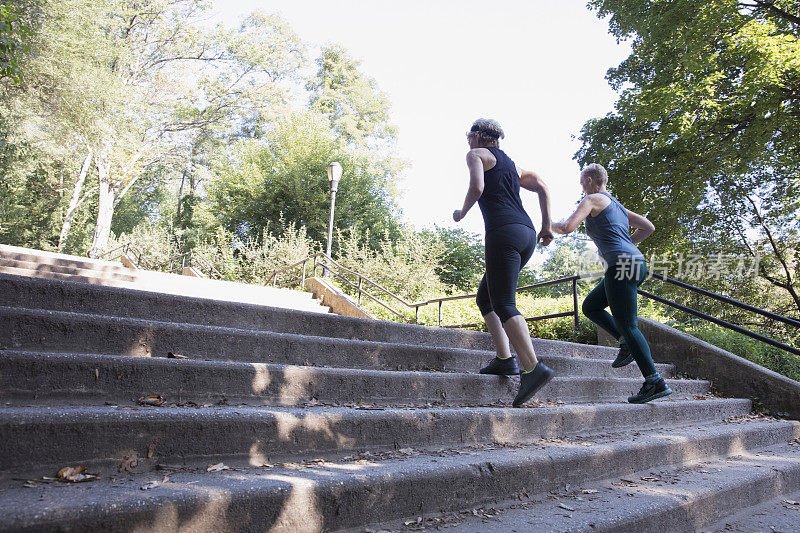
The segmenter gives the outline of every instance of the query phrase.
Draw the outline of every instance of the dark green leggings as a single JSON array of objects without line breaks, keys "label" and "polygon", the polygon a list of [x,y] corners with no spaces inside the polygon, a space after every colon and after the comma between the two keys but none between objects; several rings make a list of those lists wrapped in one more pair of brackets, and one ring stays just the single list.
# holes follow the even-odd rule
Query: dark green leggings
[{"label": "dark green leggings", "polygon": [[[635,258],[631,260],[619,260],[609,265],[602,280],[589,294],[582,303],[582,311],[589,319],[617,339],[623,338],[634,357],[643,376],[647,377],[656,373],[648,343],[638,328],[637,311],[637,288],[645,280],[647,273],[646,264],[643,258]],[[605,307],[610,307],[612,313],[606,312]]]}]

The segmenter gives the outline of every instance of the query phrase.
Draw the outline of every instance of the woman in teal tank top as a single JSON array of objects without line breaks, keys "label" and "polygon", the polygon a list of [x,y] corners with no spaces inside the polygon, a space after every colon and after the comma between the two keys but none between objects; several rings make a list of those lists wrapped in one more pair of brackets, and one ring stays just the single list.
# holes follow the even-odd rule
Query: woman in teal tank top
[{"label": "woman in teal tank top", "polygon": [[[612,366],[616,368],[624,366],[635,360],[645,378],[645,382],[638,393],[627,398],[630,403],[644,403],[671,394],[671,390],[659,375],[655,368],[648,343],[638,328],[637,311],[637,288],[646,279],[647,269],[644,256],[635,245],[652,234],[655,228],[647,218],[627,210],[606,189],[608,178],[605,168],[598,164],[591,164],[582,170],[580,180],[585,196],[575,211],[566,221],[553,224],[552,229],[555,233],[567,234],[575,230],[582,221],[586,221],[586,232],[598,247],[598,252],[607,266],[604,277],[585,299],[582,305],[582,312],[592,321],[620,341],[620,351]],[[633,234],[628,233],[630,225],[636,228]],[[611,310],[610,314],[605,310],[608,306]]]}]

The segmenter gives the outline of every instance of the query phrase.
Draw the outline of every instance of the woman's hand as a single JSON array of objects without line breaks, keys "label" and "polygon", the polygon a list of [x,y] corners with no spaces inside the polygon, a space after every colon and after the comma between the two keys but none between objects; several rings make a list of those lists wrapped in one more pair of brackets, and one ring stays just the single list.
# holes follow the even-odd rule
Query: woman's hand
[{"label": "woman's hand", "polygon": [[453,221],[458,222],[463,219],[465,215],[463,213],[461,209],[460,209],[453,211]]},{"label": "woman's hand", "polygon": [[547,246],[553,241],[554,237],[550,227],[543,227],[539,232],[537,238],[537,243],[541,242],[542,246]]}]

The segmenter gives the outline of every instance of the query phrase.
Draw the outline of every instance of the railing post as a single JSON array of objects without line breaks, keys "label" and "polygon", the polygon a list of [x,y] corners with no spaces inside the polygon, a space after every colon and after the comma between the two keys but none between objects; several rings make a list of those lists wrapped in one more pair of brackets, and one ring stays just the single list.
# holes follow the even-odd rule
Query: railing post
[{"label": "railing post", "polygon": [[438,323],[439,327],[441,327],[442,319],[442,309],[443,301],[440,300],[438,304]]},{"label": "railing post", "polygon": [[419,305],[415,306],[415,319],[414,323],[417,324],[418,324],[419,306],[417,306]]},{"label": "railing post", "polygon": [[573,304],[574,306],[574,331],[575,339],[577,340],[578,331],[579,325],[578,304],[577,291],[577,278],[572,279]]},{"label": "railing post", "polygon": [[305,286],[305,282],[307,269],[307,260],[303,262],[302,280],[302,284],[303,288]]}]

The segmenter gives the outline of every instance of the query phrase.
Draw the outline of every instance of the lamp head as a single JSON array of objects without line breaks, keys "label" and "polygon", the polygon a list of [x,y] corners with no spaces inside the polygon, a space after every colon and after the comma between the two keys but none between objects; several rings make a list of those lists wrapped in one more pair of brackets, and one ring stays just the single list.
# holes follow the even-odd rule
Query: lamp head
[{"label": "lamp head", "polygon": [[329,181],[334,182],[338,182],[342,175],[343,170],[341,164],[335,161],[331,163],[327,168],[327,172]]}]

